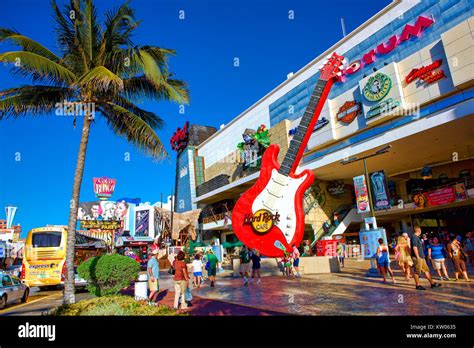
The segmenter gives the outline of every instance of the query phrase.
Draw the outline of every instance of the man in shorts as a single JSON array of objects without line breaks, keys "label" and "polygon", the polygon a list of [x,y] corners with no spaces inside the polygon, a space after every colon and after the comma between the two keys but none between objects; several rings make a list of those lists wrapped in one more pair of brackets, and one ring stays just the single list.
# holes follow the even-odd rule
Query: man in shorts
[{"label": "man in shorts", "polygon": [[152,251],[152,254],[147,264],[148,286],[150,291],[149,298],[150,301],[154,301],[154,296],[158,293],[159,289],[159,285],[158,281],[159,277],[159,268],[158,255],[159,251],[160,250],[156,249]]},{"label": "man in shorts", "polygon": [[218,258],[213,253],[212,249],[209,249],[206,258],[206,267],[208,272],[208,276],[211,283],[210,286],[213,287],[215,286],[215,279],[217,271],[218,262]]},{"label": "man in shorts", "polygon": [[240,263],[241,261],[240,270],[240,274],[243,279],[244,283],[244,287],[248,285],[248,280],[250,268],[250,264],[251,258],[250,253],[247,247],[248,246],[243,245],[241,253],[240,251]]},{"label": "man in shorts", "polygon": [[418,226],[414,226],[414,234],[411,238],[411,253],[413,263],[414,273],[414,277],[416,285],[416,290],[426,290],[420,283],[419,278],[421,274],[424,274],[427,279],[430,283],[432,288],[440,287],[442,285],[434,282],[430,274],[430,271],[426,262],[425,257],[423,246],[420,238],[421,234],[421,228]]}]

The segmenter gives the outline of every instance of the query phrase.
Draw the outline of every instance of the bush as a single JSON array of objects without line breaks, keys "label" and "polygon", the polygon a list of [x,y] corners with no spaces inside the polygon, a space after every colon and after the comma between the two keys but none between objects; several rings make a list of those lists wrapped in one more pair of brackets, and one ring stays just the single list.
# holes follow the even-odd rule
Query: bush
[{"label": "bush", "polygon": [[122,289],[130,285],[130,283],[136,279],[140,270],[140,265],[134,260],[128,257],[117,254],[111,254],[90,258],[81,264],[80,264],[77,270],[80,277],[88,281],[87,289],[91,293],[97,296],[113,295],[118,293]]},{"label": "bush", "polygon": [[117,295],[115,296],[109,296],[99,297],[88,300],[84,300],[74,304],[68,305],[63,305],[58,308],[51,314],[55,316],[140,316],[180,316],[184,314],[177,314],[176,311],[165,306],[159,306],[149,305],[144,301],[137,301],[128,296]]}]

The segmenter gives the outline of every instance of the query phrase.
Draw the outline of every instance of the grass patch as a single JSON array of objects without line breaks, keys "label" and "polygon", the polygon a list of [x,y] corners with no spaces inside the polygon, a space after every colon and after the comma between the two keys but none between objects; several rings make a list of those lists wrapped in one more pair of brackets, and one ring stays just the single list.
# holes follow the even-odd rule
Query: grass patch
[{"label": "grass patch", "polygon": [[54,316],[181,316],[187,314],[177,314],[176,310],[170,308],[162,305],[160,306],[149,305],[146,301],[138,301],[129,296],[115,295],[113,296],[105,296],[81,301],[71,305],[63,305],[57,308],[52,314]]}]

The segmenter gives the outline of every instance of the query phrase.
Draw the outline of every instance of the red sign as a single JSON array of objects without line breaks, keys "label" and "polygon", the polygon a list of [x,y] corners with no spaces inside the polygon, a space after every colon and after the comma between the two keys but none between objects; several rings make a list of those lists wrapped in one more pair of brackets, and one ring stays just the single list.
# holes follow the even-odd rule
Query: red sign
[{"label": "red sign", "polygon": [[112,195],[114,191],[116,183],[116,179],[112,179],[105,177],[101,177],[103,178],[93,178],[94,191],[97,197],[101,200],[105,200],[109,199]]},{"label": "red sign", "polygon": [[423,31],[425,29],[431,26],[435,21],[431,18],[419,16],[414,25],[407,24],[404,28],[400,35],[396,35],[396,34],[389,38],[387,42],[381,43],[375,48],[366,53],[361,59],[353,61],[345,71],[346,75],[352,74],[358,71],[365,66],[373,63],[376,59],[376,55],[382,55],[387,54],[404,42],[408,40],[412,37],[419,37]]},{"label": "red sign", "polygon": [[428,206],[434,206],[446,204],[450,203],[455,201],[456,197],[455,195],[455,191],[453,187],[447,187],[425,193],[426,199],[427,197]]},{"label": "red sign", "polygon": [[442,78],[446,77],[443,70],[435,70],[440,67],[442,63],[442,59],[439,59],[432,63],[432,64],[411,70],[409,74],[405,78],[405,82],[408,84],[417,79],[421,80],[428,84],[430,84]]},{"label": "red sign", "polygon": [[316,253],[317,256],[328,256],[333,257],[337,256],[337,245],[338,241],[336,240],[321,240],[317,242]]},{"label": "red sign", "polygon": [[358,114],[360,114],[362,109],[361,104],[362,103],[358,102],[354,101],[346,101],[339,109],[336,115],[338,120],[339,121],[344,123],[349,124],[356,118]]},{"label": "red sign", "polygon": [[178,152],[182,151],[186,147],[188,143],[189,133],[189,122],[186,122],[183,128],[182,129],[178,127],[176,131],[171,138],[170,141],[172,149]]}]

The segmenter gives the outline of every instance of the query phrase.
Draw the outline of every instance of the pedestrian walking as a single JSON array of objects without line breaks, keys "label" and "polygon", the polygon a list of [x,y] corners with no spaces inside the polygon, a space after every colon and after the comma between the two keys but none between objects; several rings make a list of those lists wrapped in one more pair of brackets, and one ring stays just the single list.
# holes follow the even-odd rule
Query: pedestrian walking
[{"label": "pedestrian walking", "polygon": [[247,247],[247,246],[244,245],[239,255],[241,264],[240,267],[240,274],[243,280],[244,286],[248,286],[248,280],[250,268],[250,264],[251,258],[250,253]]},{"label": "pedestrian walking", "polygon": [[218,261],[217,256],[213,253],[212,249],[209,249],[207,254],[206,261],[207,259],[206,266],[206,267],[208,274],[209,279],[211,283],[210,284],[211,287],[214,287],[215,285],[217,271]]},{"label": "pedestrian walking", "polygon": [[405,280],[409,282],[411,275],[411,267],[413,266],[413,262],[411,258],[411,254],[409,242],[409,238],[408,233],[404,232],[401,236],[399,236],[397,240],[397,244],[395,248],[396,254],[395,258],[403,272],[405,276]]},{"label": "pedestrian walking", "polygon": [[255,277],[256,274],[258,278],[257,280],[257,284],[261,284],[261,274],[260,270],[261,266],[260,262],[261,260],[259,251],[256,248],[251,255],[252,265],[252,281]]},{"label": "pedestrian walking", "polygon": [[474,262],[474,232],[472,231],[471,231],[466,234],[466,238],[464,243],[465,245],[465,251],[467,255],[469,260],[469,264],[472,265]]},{"label": "pedestrian walking", "polygon": [[194,287],[200,288],[202,275],[202,263],[201,256],[200,254],[196,254],[194,259],[192,263],[193,271],[193,283]]},{"label": "pedestrian walking", "polygon": [[148,297],[150,301],[155,301],[155,298],[158,293],[159,289],[159,269],[158,254],[158,250],[154,250],[150,253],[147,265],[148,286],[150,293]]},{"label": "pedestrian walking", "polygon": [[186,263],[184,261],[185,257],[185,253],[183,251],[179,251],[173,263],[173,265],[175,272],[173,280],[174,280],[175,297],[174,300],[174,308],[178,310],[179,303],[181,303],[181,309],[183,310],[187,309],[187,303],[185,297],[186,290],[188,286],[189,277]]},{"label": "pedestrian walking", "polygon": [[292,247],[292,252],[293,266],[295,270],[295,276],[297,277],[301,277],[300,271],[299,269],[300,253],[298,249],[295,244]]},{"label": "pedestrian walking", "polygon": [[284,275],[290,278],[291,276],[292,278],[292,268],[291,257],[285,250],[284,255],[281,261],[283,265],[283,269]]},{"label": "pedestrian walking", "polygon": [[422,286],[420,284],[420,275],[424,274],[433,289],[442,285],[434,282],[431,276],[430,271],[426,262],[422,243],[420,238],[421,234],[421,228],[418,226],[414,226],[414,233],[411,239],[411,254],[413,263],[415,284],[417,290],[427,290]]},{"label": "pedestrian walking", "polygon": [[428,257],[432,262],[433,267],[437,272],[439,276],[439,280],[443,280],[448,281],[450,280],[447,271],[445,263],[445,257],[446,251],[444,245],[440,243],[438,237],[434,236],[432,240],[428,247]]},{"label": "pedestrian walking", "polygon": [[341,268],[344,268],[345,253],[345,249],[343,244],[340,242],[338,242],[336,249],[337,254],[338,256],[338,260]]},{"label": "pedestrian walking", "polygon": [[465,280],[465,281],[470,282],[467,272],[466,261],[467,258],[463,250],[462,244],[457,238],[453,236],[450,242],[447,247],[448,253],[454,265],[455,269],[455,281],[459,280],[459,276],[461,273]]},{"label": "pedestrian walking", "polygon": [[391,276],[392,282],[393,283],[395,283],[395,280],[393,272],[390,267],[390,262],[388,250],[388,245],[387,247],[384,243],[383,237],[378,239],[379,246],[377,247],[376,254],[377,264],[379,271],[382,275],[383,279],[383,282],[386,283],[386,277],[387,273]]}]

